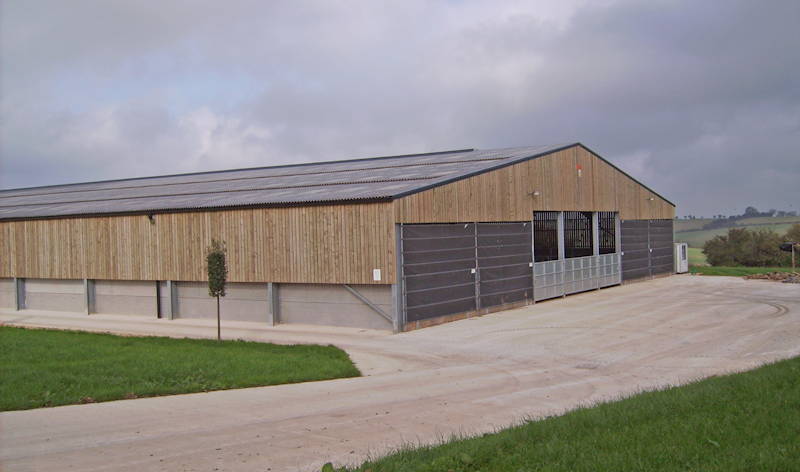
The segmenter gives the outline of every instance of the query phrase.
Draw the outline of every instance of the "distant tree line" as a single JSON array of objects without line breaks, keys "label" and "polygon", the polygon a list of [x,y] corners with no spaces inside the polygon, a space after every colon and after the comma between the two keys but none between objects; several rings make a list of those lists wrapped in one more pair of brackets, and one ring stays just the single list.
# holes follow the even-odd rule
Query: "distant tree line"
[{"label": "distant tree line", "polygon": [[[711,219],[716,220],[709,224],[719,223],[732,222],[741,219],[763,217],[794,217],[798,216],[798,211],[792,210],[779,210],[773,209],[763,212],[752,206],[748,206],[742,214],[738,215],[731,215],[727,216],[722,214],[718,214],[712,215]],[[691,215],[687,215],[682,218],[689,220],[704,219],[702,216]]]},{"label": "distant tree line", "polygon": [[716,236],[705,243],[703,250],[709,264],[714,266],[782,267],[791,265],[791,254],[779,249],[780,244],[787,241],[800,242],[800,224],[795,224],[784,235],[765,229],[730,228],[727,234]]}]

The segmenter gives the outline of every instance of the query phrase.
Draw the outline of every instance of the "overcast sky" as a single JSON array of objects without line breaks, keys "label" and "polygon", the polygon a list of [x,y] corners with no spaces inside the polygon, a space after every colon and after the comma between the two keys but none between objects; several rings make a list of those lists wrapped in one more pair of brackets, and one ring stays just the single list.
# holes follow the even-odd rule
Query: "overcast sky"
[{"label": "overcast sky", "polygon": [[94,180],[464,148],[490,148],[580,141],[677,204],[679,214],[741,213],[745,206],[800,210],[800,1],[496,1],[333,1],[1,0],[0,5],[0,189]]}]

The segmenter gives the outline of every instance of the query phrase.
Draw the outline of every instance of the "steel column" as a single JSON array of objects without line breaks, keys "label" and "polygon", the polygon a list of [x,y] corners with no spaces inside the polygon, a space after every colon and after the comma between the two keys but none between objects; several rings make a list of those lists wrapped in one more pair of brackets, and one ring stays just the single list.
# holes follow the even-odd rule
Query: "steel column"
[{"label": "steel column", "polygon": [[171,280],[166,281],[167,287],[167,296],[169,301],[166,305],[167,310],[166,317],[167,319],[172,320],[174,319],[178,312],[177,287],[177,283]]},{"label": "steel column", "polygon": [[14,280],[15,308],[17,311],[25,309],[26,302],[25,301],[25,278],[16,278],[15,276]]},{"label": "steel column", "polygon": [[564,214],[563,210],[558,212],[557,229],[558,257],[558,260],[565,260],[565,231]]},{"label": "steel column", "polygon": [[534,304],[536,303],[536,270],[535,265],[536,261],[535,254],[535,222],[534,224],[535,216],[535,212],[531,212],[531,265],[531,280],[532,284],[531,291],[531,303]]},{"label": "steel column", "polygon": [[278,325],[280,321],[279,312],[279,303],[278,284],[270,281],[267,285],[267,323],[272,326]]},{"label": "steel column", "polygon": [[95,301],[96,297],[95,290],[95,281],[92,279],[83,279],[84,295],[84,313],[89,315],[95,312]]},{"label": "steel column", "polygon": [[481,310],[480,293],[480,268],[478,262],[478,224],[475,222],[473,230],[474,241],[475,249],[474,247],[475,275],[474,281],[475,287],[475,304],[476,310]]},{"label": "steel column", "polygon": [[403,270],[403,256],[402,233],[402,224],[395,224],[395,235],[396,281],[392,288],[393,319],[393,328],[395,333],[402,332],[405,328],[406,321],[405,310],[405,292]]}]

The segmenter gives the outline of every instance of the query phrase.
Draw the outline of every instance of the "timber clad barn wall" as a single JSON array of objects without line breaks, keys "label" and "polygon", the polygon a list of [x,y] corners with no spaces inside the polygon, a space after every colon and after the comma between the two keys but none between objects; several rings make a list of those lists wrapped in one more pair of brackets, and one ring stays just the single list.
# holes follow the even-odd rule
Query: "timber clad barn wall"
[{"label": "timber clad barn wall", "polygon": [[[257,282],[352,283],[359,284],[392,283],[394,272],[393,224],[390,203],[363,204],[155,214],[151,223],[146,215],[139,215],[0,222],[0,246],[3,256],[0,260],[0,277],[129,280],[166,280],[205,281],[205,251],[212,237],[227,241],[230,282]],[[373,281],[373,269],[381,269],[384,276],[380,282]]]},{"label": "timber clad barn wall", "polygon": [[168,319],[212,316],[215,306],[205,292],[205,255],[213,237],[227,244],[231,296],[222,300],[223,317],[272,324],[281,322],[327,324],[397,330],[531,302],[620,283],[620,257],[624,279],[670,272],[674,205],[581,144],[483,150],[467,149],[432,153],[106,181],[0,191],[0,307],[134,314]]}]

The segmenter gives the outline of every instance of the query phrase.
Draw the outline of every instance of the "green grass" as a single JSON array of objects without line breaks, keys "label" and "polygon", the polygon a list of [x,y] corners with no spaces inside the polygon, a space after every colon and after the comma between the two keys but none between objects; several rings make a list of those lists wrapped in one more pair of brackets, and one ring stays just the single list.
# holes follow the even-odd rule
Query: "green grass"
[{"label": "green grass", "polygon": [[443,471],[669,471],[800,471],[800,359],[796,358],[744,373],[708,379],[682,387],[642,394],[620,401],[583,409],[471,439],[455,440],[440,446],[405,450],[381,459],[363,464],[357,470],[434,472]]},{"label": "green grass", "polygon": [[[793,217],[781,217],[779,218],[767,217],[745,218],[729,222],[736,227],[752,227],[751,229],[762,227],[788,227],[795,223],[800,223],[800,215]],[[708,224],[715,220],[706,218],[702,219],[689,220],[679,219],[674,220],[674,228],[676,232],[692,232],[701,230]],[[783,229],[781,232],[785,232],[787,229]]]},{"label": "green grass", "polygon": [[800,223],[800,216],[795,216],[791,217],[764,217],[746,218],[736,221],[737,226],[740,225],[748,226],[755,225],[762,225],[789,224]]},{"label": "green grass", "polygon": [[688,247],[688,261],[690,265],[707,265],[707,259],[701,248],[696,248]]},{"label": "green grass", "polygon": [[790,272],[792,271],[791,267],[734,267],[712,266],[690,266],[690,272],[694,274],[718,276],[743,276],[755,274],[759,274],[773,272]]},{"label": "green grass", "polygon": [[128,337],[80,332],[0,327],[0,411],[25,409],[79,403],[270,385],[359,376],[359,372],[345,352],[333,346],[301,345],[288,346],[254,342],[177,339],[158,337]]},{"label": "green grass", "polygon": [[[714,236],[727,234],[730,228],[718,228],[713,230],[691,231],[681,231],[675,232],[675,242],[686,242],[690,247],[697,248],[702,248],[705,242],[713,238]],[[751,230],[765,229],[773,231],[780,234],[786,233],[792,225],[791,223],[781,223],[779,224],[736,225],[735,228],[747,228]]]}]

